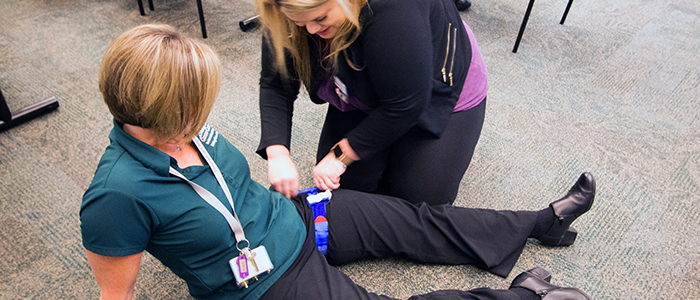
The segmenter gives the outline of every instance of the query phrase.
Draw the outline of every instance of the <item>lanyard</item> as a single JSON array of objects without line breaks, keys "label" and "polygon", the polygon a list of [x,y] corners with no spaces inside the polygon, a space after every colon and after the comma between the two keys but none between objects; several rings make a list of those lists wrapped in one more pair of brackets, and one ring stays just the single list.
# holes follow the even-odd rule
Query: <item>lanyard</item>
[{"label": "lanyard", "polygon": [[169,173],[178,177],[188,182],[197,193],[208,203],[223,215],[229,224],[229,226],[234,233],[237,241],[236,247],[239,251],[243,250],[237,245],[245,240],[247,244],[245,248],[249,248],[249,243],[245,237],[242,226],[236,214],[231,194],[226,184],[222,174],[212,158],[196,136],[193,141],[196,146],[206,161],[224,192],[232,209],[233,213],[229,212],[223,204],[210,192],[201,186],[189,180],[171,166],[169,169]]}]

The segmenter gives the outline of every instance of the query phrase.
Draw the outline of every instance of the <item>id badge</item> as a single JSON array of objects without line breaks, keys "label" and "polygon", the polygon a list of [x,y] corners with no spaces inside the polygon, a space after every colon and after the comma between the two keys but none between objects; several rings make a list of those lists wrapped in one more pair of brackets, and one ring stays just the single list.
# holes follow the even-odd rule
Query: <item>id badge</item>
[{"label": "id badge", "polygon": [[348,94],[346,85],[341,81],[339,77],[335,76],[333,77],[334,81],[335,87],[336,85],[335,91],[338,96],[343,102],[348,103]]},{"label": "id badge", "polygon": [[249,283],[258,279],[257,276],[264,273],[270,273],[273,268],[273,265],[265,248],[263,245],[251,250],[248,248],[242,250],[240,256],[231,259],[229,263],[236,280],[238,286],[247,288]]}]

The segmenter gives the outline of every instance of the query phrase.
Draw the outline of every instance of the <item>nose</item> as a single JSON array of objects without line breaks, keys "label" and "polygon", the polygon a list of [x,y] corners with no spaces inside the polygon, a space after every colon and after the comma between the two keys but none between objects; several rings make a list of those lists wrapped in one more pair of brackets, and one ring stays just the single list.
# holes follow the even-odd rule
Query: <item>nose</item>
[{"label": "nose", "polygon": [[306,26],[307,31],[311,34],[315,34],[321,30],[322,28],[322,26],[314,22],[309,22],[311,23],[307,23]]}]

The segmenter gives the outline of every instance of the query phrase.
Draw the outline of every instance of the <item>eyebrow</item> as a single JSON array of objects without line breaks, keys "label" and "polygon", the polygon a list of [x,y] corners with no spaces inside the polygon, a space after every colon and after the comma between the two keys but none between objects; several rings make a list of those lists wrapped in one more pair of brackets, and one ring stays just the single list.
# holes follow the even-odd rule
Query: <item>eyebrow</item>
[{"label": "eyebrow", "polygon": [[[313,22],[319,22],[326,18],[327,16],[328,15],[325,15],[318,17],[310,21]],[[299,26],[301,26],[297,24],[299,23],[301,23],[297,21],[292,21]]]}]

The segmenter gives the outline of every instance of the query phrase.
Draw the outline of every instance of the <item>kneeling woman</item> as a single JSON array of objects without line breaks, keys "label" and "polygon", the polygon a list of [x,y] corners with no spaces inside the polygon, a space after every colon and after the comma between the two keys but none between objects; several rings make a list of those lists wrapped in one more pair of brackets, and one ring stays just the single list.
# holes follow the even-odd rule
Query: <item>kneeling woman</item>
[{"label": "kneeling woman", "polygon": [[[537,238],[546,245],[570,245],[577,235],[568,225],[592,206],[596,186],[590,173],[582,175],[566,196],[540,211],[500,211],[443,206],[414,205],[397,198],[346,190],[335,190],[326,212],[329,229],[327,256],[318,251],[315,241],[313,213],[306,203],[307,194],[302,193],[290,200],[279,193],[270,191],[252,179],[244,155],[205,123],[219,89],[220,64],[216,55],[208,46],[182,35],[168,25],[143,25],[128,31],[111,44],[102,61],[99,81],[104,100],[114,118],[114,127],[110,135],[110,143],[101,159],[93,180],[84,197],[80,212],[83,243],[101,291],[101,299],[131,299],[143,251],[148,251],[187,283],[192,296],[201,299],[387,299],[368,292],[331,265],[367,258],[397,256],[422,263],[472,264],[501,276],[507,276],[516,262],[528,238]],[[547,291],[545,299],[587,299],[581,290],[551,285],[546,270],[536,268],[518,275],[508,290],[479,289],[468,291],[436,291],[415,299],[459,299],[477,296],[494,299],[539,299],[537,292]],[[257,274],[259,280],[243,282]]]}]

